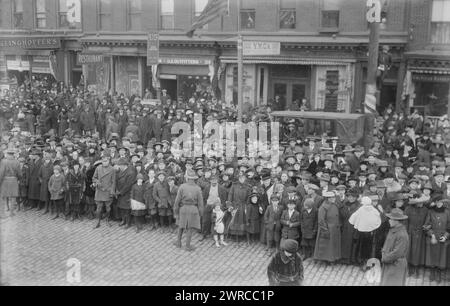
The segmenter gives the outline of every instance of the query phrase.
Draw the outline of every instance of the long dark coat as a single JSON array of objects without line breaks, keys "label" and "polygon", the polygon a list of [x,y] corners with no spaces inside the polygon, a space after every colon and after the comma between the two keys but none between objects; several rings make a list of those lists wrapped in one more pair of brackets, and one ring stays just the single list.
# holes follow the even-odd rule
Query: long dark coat
[{"label": "long dark coat", "polygon": [[314,259],[333,262],[341,258],[341,227],[338,207],[335,205],[325,200],[318,210],[318,233],[314,253]]},{"label": "long dark coat", "polygon": [[349,260],[354,259],[354,251],[355,245],[354,240],[355,230],[353,225],[349,223],[349,219],[352,214],[358,209],[359,205],[357,201],[350,203],[347,199],[341,206],[339,210],[342,225],[341,230],[342,235],[341,238],[341,255],[342,259]]},{"label": "long dark coat", "polygon": [[199,186],[192,182],[188,182],[183,184],[179,187],[173,210],[174,210],[174,215],[178,217],[178,224],[179,228],[186,229],[196,229],[200,230],[201,227],[200,222],[200,217],[203,213],[203,199],[202,192]]},{"label": "long dark coat", "polygon": [[85,184],[85,176],[84,174],[80,169],[76,174],[74,170],[70,170],[67,176],[66,175],[66,179],[68,186],[68,191],[69,203],[72,205],[79,205],[81,201]]},{"label": "long dark coat", "polygon": [[167,182],[168,181],[162,181],[164,182],[157,181],[154,186],[153,189],[153,197],[157,204],[158,209],[159,208],[171,208],[170,203],[170,195],[169,186]]},{"label": "long dark coat", "polygon": [[40,200],[40,196],[41,184],[39,180],[39,176],[40,170],[42,163],[42,159],[40,159],[36,161],[30,161],[28,171],[28,179],[29,177],[28,186],[28,199],[31,200]]},{"label": "long dark coat", "polygon": [[428,214],[428,210],[425,206],[420,207],[413,205],[408,205],[405,210],[405,214],[408,216],[406,228],[410,239],[410,247],[408,255],[408,263],[414,266],[419,266],[425,264],[425,255],[426,233],[424,232],[423,225],[425,224],[426,218]]},{"label": "long dark coat", "polygon": [[[426,239],[426,266],[431,267],[437,267],[441,269],[444,269],[448,267],[448,262],[450,242],[449,243],[450,231],[450,211],[447,209],[440,209],[434,208],[430,210],[425,222],[425,226],[429,228],[428,232],[428,236]],[[437,240],[442,236],[446,236],[447,240],[443,243],[438,241],[437,244],[431,244],[431,234],[434,234]]]},{"label": "long dark coat", "polygon": [[260,233],[260,228],[261,222],[260,223],[261,218],[260,209],[259,199],[258,202],[254,204],[255,203],[250,203],[250,200],[246,205],[245,211],[246,223],[246,232],[252,234],[256,234]]},{"label": "long dark coat", "polygon": [[233,208],[233,215],[231,223],[230,222],[229,233],[232,235],[244,235],[245,233],[246,218],[245,215],[245,207],[248,198],[251,192],[250,187],[245,183],[235,182],[232,186],[228,195],[228,200],[231,204]]},{"label": "long dark coat", "polygon": [[407,258],[409,247],[409,239],[408,234],[404,225],[400,224],[397,226],[390,229],[386,238],[382,251],[382,276],[380,286],[402,286],[405,284],[407,272]]},{"label": "long dark coat", "polygon": [[117,202],[117,207],[121,209],[131,209],[130,199],[132,186],[136,183],[136,173],[135,168],[129,166],[123,171],[119,170],[116,174],[116,180]]},{"label": "long dark coat", "polygon": [[156,209],[156,202],[153,197],[153,190],[154,186],[157,181],[155,178],[152,182],[148,181],[145,184],[145,191],[144,195],[145,203],[149,211]]},{"label": "long dark coat", "polygon": [[109,165],[106,169],[103,165],[99,165],[96,169],[93,176],[93,183],[96,184],[95,201],[112,201],[114,194],[116,190],[116,173],[113,167]]},{"label": "long dark coat", "polygon": [[42,165],[39,172],[39,179],[41,183],[40,188],[40,201],[45,202],[49,200],[50,200],[50,196],[48,188],[48,182],[50,178],[53,174],[53,165],[50,161],[46,166],[44,162]]},{"label": "long dark coat", "polygon": [[[145,196],[144,198],[145,192],[145,184],[140,185],[134,184],[131,191],[131,195],[130,198],[134,200],[138,201],[142,203],[145,203]],[[145,209],[143,210],[132,210],[131,213],[132,215],[137,216],[144,216],[147,212],[147,210]]]}]

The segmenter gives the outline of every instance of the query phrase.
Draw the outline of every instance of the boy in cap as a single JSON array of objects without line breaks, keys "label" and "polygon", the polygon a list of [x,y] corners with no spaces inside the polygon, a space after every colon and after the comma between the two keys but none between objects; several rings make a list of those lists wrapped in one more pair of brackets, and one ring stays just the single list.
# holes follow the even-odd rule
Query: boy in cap
[{"label": "boy in cap", "polygon": [[297,241],[290,239],[285,239],[281,245],[280,250],[272,259],[267,269],[267,272],[270,286],[300,286],[303,280],[303,266],[301,257],[297,254],[298,245]]},{"label": "boy in cap", "polygon": [[279,249],[280,236],[281,232],[281,222],[282,208],[280,204],[279,206],[280,200],[276,194],[272,194],[270,200],[270,204],[267,208],[264,215],[265,230],[266,234],[266,242],[267,246],[266,251],[267,253],[272,252],[272,244],[274,243],[277,250]]},{"label": "boy in cap", "polygon": [[48,181],[47,186],[48,190],[50,194],[50,199],[52,203],[56,210],[56,216],[52,219],[56,219],[59,217],[59,213],[64,213],[64,194],[66,190],[66,181],[64,177],[61,172],[61,167],[57,165],[57,166],[53,167],[53,175],[51,175]]},{"label": "boy in cap", "polygon": [[303,206],[299,212],[300,216],[301,243],[301,247],[304,259],[312,257],[314,249],[318,227],[317,221],[318,219],[317,210],[314,206],[314,199],[308,198],[303,202]]},{"label": "boy in cap", "polygon": [[172,216],[172,209],[170,203],[170,195],[169,186],[166,180],[166,173],[163,171],[159,171],[157,175],[157,180],[153,188],[153,197],[155,201],[158,208],[158,214],[160,218],[160,225],[164,232],[165,231],[164,226],[164,220],[168,218],[168,227],[171,228]]},{"label": "boy in cap", "polygon": [[131,214],[134,218],[136,226],[136,234],[142,230],[144,222],[144,217],[147,212],[147,208],[145,204],[145,187],[143,183],[144,181],[144,177],[142,173],[138,173],[136,178],[136,182],[133,186],[131,192],[130,200],[131,208]]}]

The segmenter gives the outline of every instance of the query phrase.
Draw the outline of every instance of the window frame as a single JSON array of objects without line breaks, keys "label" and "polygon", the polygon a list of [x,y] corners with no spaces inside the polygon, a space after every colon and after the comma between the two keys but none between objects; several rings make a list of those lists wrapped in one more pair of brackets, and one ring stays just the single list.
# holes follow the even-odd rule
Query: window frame
[{"label": "window frame", "polygon": [[[61,8],[61,1],[68,1],[66,0],[57,0],[57,27],[60,29],[72,30],[76,31],[80,31],[82,28],[82,21],[81,19],[79,27],[70,27],[70,25],[68,21],[67,20],[67,11],[62,11]],[[64,15],[66,19],[67,25],[68,26],[62,26],[61,21],[61,16]],[[80,6],[80,10],[82,9],[81,4],[82,6],[82,0],[79,0]],[[80,16],[80,19],[83,17],[81,16]]]},{"label": "window frame", "polygon": [[[238,25],[240,30],[248,30],[252,31],[256,29],[256,9],[243,9],[241,8],[239,12],[240,16],[240,24]],[[243,21],[242,14],[245,13],[252,13],[254,14],[254,18],[253,22],[254,24],[252,28],[244,27],[243,26]]]},{"label": "window frame", "polygon": [[[109,1],[109,11],[107,12],[103,12],[101,2],[106,0],[97,0],[98,7],[98,30],[101,31],[111,31],[112,29],[112,18],[111,20],[112,14],[112,10],[111,5],[112,7],[112,2],[113,1],[109,0],[106,1]],[[105,29],[104,24],[102,27],[102,17],[109,17],[109,22],[108,29]]]},{"label": "window frame", "polygon": [[[278,28],[281,30],[285,30],[283,31],[290,30],[295,30],[297,27],[297,19],[296,8],[287,8],[289,7],[284,8],[280,7],[279,9],[278,20]],[[294,16],[295,20],[294,27],[286,28],[288,27],[282,27],[281,24],[281,16],[282,12],[289,12],[293,11],[294,12]]]},{"label": "window frame", "polygon": [[[328,9],[321,9],[320,14],[320,32],[339,32],[340,26],[340,10],[338,9],[332,9],[334,10]],[[332,27],[328,26],[324,26],[324,22],[325,18],[324,17],[324,13],[329,13],[332,12],[337,13],[337,26]]]},{"label": "window frame", "polygon": [[[144,0],[139,0],[139,4],[140,8],[139,10],[131,10],[131,1],[134,1],[132,0],[127,0],[126,2],[127,8],[126,6],[127,16],[127,30],[130,31],[142,31],[143,27],[142,18],[143,12],[142,5],[142,1],[146,1]],[[139,28],[135,29],[133,29],[131,20],[136,17],[140,18],[139,19]]]},{"label": "window frame", "polygon": [[[23,0],[13,0],[12,3],[11,10],[12,8],[12,27],[15,29],[24,29],[24,21],[23,14],[24,16],[23,4]],[[16,23],[16,16],[19,15],[21,16],[21,26],[17,26]],[[19,1],[22,3],[22,9],[21,11],[17,11],[16,9],[17,7],[16,2]]]},{"label": "window frame", "polygon": [[[173,0],[161,0],[159,1],[160,7],[159,6],[160,29],[163,30],[174,30],[175,26],[175,1]],[[163,13],[162,9],[163,5],[162,6],[163,1],[171,1],[172,3],[172,10],[171,14],[167,13]],[[163,22],[163,18],[165,17],[172,17],[171,24],[171,26],[169,27],[165,27]]]},{"label": "window frame", "polygon": [[450,38],[446,41],[434,41],[433,38],[435,31],[434,27],[436,26],[443,25],[447,24],[448,27],[450,27],[450,21],[441,21],[443,20],[435,21],[433,20],[434,4],[437,2],[448,2],[450,6],[450,0],[433,0],[430,2],[429,31],[429,36],[428,34],[429,39],[429,43],[435,45],[446,45],[450,43]]},{"label": "window frame", "polygon": [[[47,15],[46,4],[46,0],[35,0],[34,3],[34,12],[35,24],[35,28],[40,29],[46,29],[47,27]],[[42,13],[42,11],[40,11],[38,13],[38,4],[37,6],[38,1],[43,1],[44,8]],[[44,20],[44,26],[39,26],[39,22],[40,20]],[[44,17],[41,16],[43,15]]]}]

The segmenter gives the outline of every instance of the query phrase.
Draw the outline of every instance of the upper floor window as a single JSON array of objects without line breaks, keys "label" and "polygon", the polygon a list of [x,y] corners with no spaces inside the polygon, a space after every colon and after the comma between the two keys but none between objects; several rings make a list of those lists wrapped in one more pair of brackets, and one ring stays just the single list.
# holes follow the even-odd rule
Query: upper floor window
[{"label": "upper floor window", "polygon": [[99,29],[102,30],[111,30],[111,24],[112,20],[111,19],[111,0],[99,0]]},{"label": "upper floor window", "polygon": [[296,1],[292,0],[280,0],[280,9],[279,13],[280,29],[295,29],[296,25],[296,8],[295,10]]},{"label": "upper floor window", "polygon": [[128,29],[131,30],[141,30],[142,28],[141,20],[142,12],[142,1],[140,0],[127,0],[128,20]]},{"label": "upper floor window", "polygon": [[24,25],[23,20],[23,0],[13,0],[12,4],[13,6],[13,13],[14,23],[13,21],[14,28],[23,28]]},{"label": "upper floor window", "polygon": [[[206,6],[208,2],[208,0],[195,0],[195,13],[194,11],[195,19],[196,19],[200,16]],[[208,25],[206,24],[200,29],[207,29],[208,27]]]},{"label": "upper floor window", "polygon": [[60,28],[81,29],[81,5],[80,0],[59,0],[58,22]]},{"label": "upper floor window", "polygon": [[256,17],[255,10],[253,9],[244,9],[240,11],[241,25],[241,29],[255,29],[255,21]]},{"label": "upper floor window", "polygon": [[450,0],[433,0],[432,6],[431,27],[431,43],[440,44],[450,44],[450,14],[447,12],[450,12]]},{"label": "upper floor window", "polygon": [[339,13],[340,5],[340,1],[342,0],[324,0],[322,4],[321,17],[321,28],[326,29],[331,29],[338,30],[339,26],[339,22],[340,12]]},{"label": "upper floor window", "polygon": [[46,28],[46,0],[36,0],[36,27],[39,28]]},{"label": "upper floor window", "polygon": [[161,28],[164,29],[173,29],[174,27],[174,0],[161,0]]}]

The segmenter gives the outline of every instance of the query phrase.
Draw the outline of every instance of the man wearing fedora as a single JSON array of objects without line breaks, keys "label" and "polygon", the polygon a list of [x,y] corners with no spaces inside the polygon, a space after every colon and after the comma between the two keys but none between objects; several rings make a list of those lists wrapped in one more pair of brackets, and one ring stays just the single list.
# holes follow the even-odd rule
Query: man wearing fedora
[{"label": "man wearing fedora", "polygon": [[381,254],[382,270],[381,281],[380,286],[404,286],[406,280],[408,265],[407,259],[409,248],[409,237],[405,225],[400,221],[408,219],[401,209],[395,208],[385,215],[389,218],[390,229],[383,246]]},{"label": "man wearing fedora", "polygon": [[109,156],[106,155],[102,157],[102,164],[97,167],[92,178],[93,184],[96,190],[94,199],[96,203],[97,207],[96,213],[98,220],[97,224],[94,228],[100,227],[100,223],[102,215],[103,206],[105,206],[107,215],[106,221],[109,226],[109,223],[111,211],[111,206],[116,190],[116,174],[115,169],[111,165]]},{"label": "man wearing fedora", "polygon": [[191,246],[191,241],[193,230],[200,230],[200,217],[203,213],[203,197],[201,189],[195,182],[198,177],[193,170],[187,170],[185,176],[186,182],[179,187],[173,208],[175,216],[178,221],[178,230],[177,239],[173,244],[180,249],[182,245],[182,238],[183,232],[186,232],[186,251],[191,251],[195,250],[195,247]]}]

